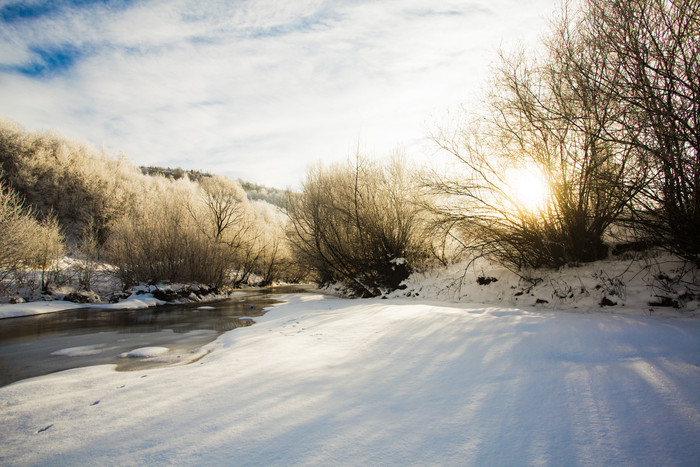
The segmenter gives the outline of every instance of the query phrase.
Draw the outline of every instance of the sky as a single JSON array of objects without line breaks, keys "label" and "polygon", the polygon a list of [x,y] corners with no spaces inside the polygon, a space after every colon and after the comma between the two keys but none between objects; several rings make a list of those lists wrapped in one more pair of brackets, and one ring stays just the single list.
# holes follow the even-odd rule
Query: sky
[{"label": "sky", "polygon": [[309,164],[343,161],[358,148],[369,157],[383,158],[399,150],[412,159],[430,159],[435,150],[429,139],[430,130],[464,106],[475,105],[484,89],[499,47],[508,51],[519,45],[536,46],[560,0],[290,0],[109,0],[0,1],[0,117],[13,120],[28,130],[53,130],[114,155],[124,155],[138,164],[199,170],[280,188],[298,188]]}]

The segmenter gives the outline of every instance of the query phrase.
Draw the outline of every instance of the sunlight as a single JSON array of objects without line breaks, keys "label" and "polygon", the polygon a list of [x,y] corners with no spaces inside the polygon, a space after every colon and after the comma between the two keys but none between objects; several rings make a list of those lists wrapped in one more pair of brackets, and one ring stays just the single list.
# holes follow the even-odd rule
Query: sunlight
[{"label": "sunlight", "polygon": [[549,196],[549,188],[546,180],[539,170],[526,168],[513,168],[507,170],[505,179],[509,189],[509,195],[512,201],[522,210],[533,212],[540,211],[545,207],[546,201]]}]

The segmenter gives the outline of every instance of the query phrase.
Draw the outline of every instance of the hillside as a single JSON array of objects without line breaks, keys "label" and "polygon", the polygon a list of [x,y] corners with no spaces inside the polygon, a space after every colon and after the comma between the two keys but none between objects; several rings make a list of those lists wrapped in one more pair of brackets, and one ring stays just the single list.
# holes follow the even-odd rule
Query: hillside
[{"label": "hillside", "polygon": [[[253,201],[257,200],[261,200],[281,208],[285,207],[288,191],[243,181],[239,179],[238,182],[244,190],[249,200]],[[167,168],[151,166],[141,166],[140,169],[144,175],[153,176],[162,176],[174,180],[178,180],[186,176],[192,181],[199,183],[204,179],[213,177],[215,175],[204,172],[193,170],[185,170],[181,168]]]},{"label": "hillside", "polygon": [[[8,120],[0,120],[0,206],[5,206],[0,213],[0,231],[0,245],[5,253],[0,258],[0,302],[55,298],[77,288],[89,291],[96,285],[96,268],[107,263],[125,288],[142,282],[198,282],[221,286],[237,286],[247,283],[269,283],[280,280],[290,280],[290,254],[284,240],[285,213],[280,208],[286,195],[279,190],[249,183],[245,191],[239,182],[220,176],[180,168],[138,167],[125,157],[114,157],[79,141],[73,141],[56,132],[31,132]],[[65,254],[78,261],[66,268]]]}]

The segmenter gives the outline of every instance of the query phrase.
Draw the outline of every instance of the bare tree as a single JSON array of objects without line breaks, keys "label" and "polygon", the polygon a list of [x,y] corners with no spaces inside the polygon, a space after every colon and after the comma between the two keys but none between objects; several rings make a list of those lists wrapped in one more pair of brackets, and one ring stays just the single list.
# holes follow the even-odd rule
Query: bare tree
[{"label": "bare tree", "polygon": [[144,204],[131,215],[123,218],[116,224],[108,242],[109,259],[118,267],[118,274],[125,286],[141,282],[202,282],[215,285],[222,285],[226,282],[230,259],[229,249],[221,242],[214,240],[203,232],[199,224],[187,211],[196,195],[193,184],[185,179],[175,182],[155,179],[157,186],[152,188],[148,195],[149,202]]},{"label": "bare tree", "polygon": [[47,291],[51,283],[57,280],[60,272],[59,261],[65,249],[65,241],[57,220],[52,216],[47,217],[41,222],[36,219],[31,209],[25,207],[21,197],[3,182],[0,180],[0,281],[5,292],[13,287],[5,281],[14,282],[15,287],[27,271],[31,278],[34,268],[40,269],[41,291]]},{"label": "bare tree", "polygon": [[203,180],[201,183],[202,191],[202,199],[205,207],[210,216],[210,221],[212,225],[214,238],[220,240],[224,235],[226,231],[243,223],[244,217],[244,208],[243,204],[246,199],[246,194],[238,183],[232,181],[221,177],[212,177]]},{"label": "bare tree", "polygon": [[314,271],[320,284],[341,280],[358,295],[374,296],[388,290],[396,289],[415,267],[421,265],[428,255],[417,206],[414,197],[417,193],[409,183],[408,175],[400,162],[381,166],[358,155],[345,165],[325,169],[319,166],[309,169],[301,193],[290,195],[288,210],[290,218],[290,240],[296,259]]},{"label": "bare tree", "polygon": [[48,215],[39,225],[38,236],[35,238],[32,252],[30,265],[36,267],[40,270],[41,286],[42,292],[47,292],[51,284],[59,281],[61,272],[60,266],[60,262],[65,252],[65,240],[58,219],[53,215]]},{"label": "bare tree", "polygon": [[[433,136],[439,147],[456,157],[464,169],[462,177],[439,177],[432,182],[433,192],[445,196],[447,200],[438,209],[443,224],[457,230],[467,248],[473,252],[493,256],[513,268],[549,266],[554,267],[567,263],[592,261],[606,257],[608,248],[603,239],[606,232],[638,192],[643,179],[630,162],[630,149],[607,138],[610,127],[621,110],[615,99],[599,92],[599,75],[611,72],[605,65],[605,57],[590,46],[579,32],[579,25],[564,11],[542,48],[546,53],[538,57],[530,57],[523,51],[509,55],[502,53],[488,97],[488,114],[472,117],[464,128],[453,132],[440,130]],[[513,193],[512,169],[526,169],[537,171],[548,181],[549,196],[538,210],[525,209]]]},{"label": "bare tree", "polygon": [[600,76],[600,84],[605,96],[620,102],[625,110],[616,121],[620,130],[611,136],[637,152],[639,165],[649,172],[649,185],[635,201],[635,222],[655,243],[667,246],[672,251],[700,266],[700,113],[700,2],[692,0],[587,0],[583,2],[583,14],[591,46],[608,56],[607,69],[617,71]]},{"label": "bare tree", "polygon": [[32,242],[36,239],[36,221],[31,215],[30,211],[24,207],[21,197],[3,182],[0,180],[0,283],[18,270],[26,266],[26,262],[30,255]]},{"label": "bare tree", "polygon": [[86,291],[90,291],[96,274],[99,251],[99,244],[97,232],[93,223],[89,222],[85,227],[81,236],[77,252],[80,261],[77,266],[78,280],[80,287]]}]

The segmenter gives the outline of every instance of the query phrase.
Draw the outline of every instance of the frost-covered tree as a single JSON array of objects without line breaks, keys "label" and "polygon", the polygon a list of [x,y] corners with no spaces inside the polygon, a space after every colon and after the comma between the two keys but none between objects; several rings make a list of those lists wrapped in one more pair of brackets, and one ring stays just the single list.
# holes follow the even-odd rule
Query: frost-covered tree
[{"label": "frost-covered tree", "polygon": [[328,168],[317,166],[309,169],[300,193],[290,195],[288,211],[290,217],[289,236],[295,260],[310,270],[321,284],[337,281],[343,282],[358,295],[373,296],[398,288],[414,268],[422,266],[428,255],[421,213],[416,203],[417,192],[403,163],[399,161],[383,165],[370,161],[357,154],[353,161]]},{"label": "frost-covered tree", "polygon": [[140,190],[139,182],[144,178],[133,164],[123,158],[113,159],[104,153],[51,132],[28,132],[12,122],[0,119],[0,167],[2,171],[2,179],[11,184],[37,212],[45,214],[53,213],[70,239],[75,244],[86,226],[91,226],[99,242],[103,243],[109,234],[111,224],[133,206],[135,197]]},{"label": "frost-covered tree", "polygon": [[25,207],[21,196],[0,180],[0,290],[6,293],[12,289],[16,290],[18,285],[27,275],[31,283],[34,270],[39,270],[42,290],[46,291],[59,274],[58,264],[65,249],[64,238],[59,225],[54,217],[47,217],[42,221],[38,221],[31,209]]},{"label": "frost-covered tree", "polygon": [[[627,111],[619,100],[604,91],[600,82],[618,71],[608,64],[607,54],[598,49],[584,32],[580,19],[566,8],[537,52],[502,53],[488,93],[485,112],[470,116],[464,126],[455,130],[442,129],[435,134],[435,141],[458,162],[459,170],[431,181],[434,193],[445,196],[436,208],[443,225],[450,226],[454,234],[460,237],[468,250],[493,257],[515,269],[526,267],[557,267],[567,263],[594,261],[608,256],[605,235],[643,188],[646,181],[646,172],[635,163],[634,148],[610,137]],[[546,188],[541,203],[535,207],[526,206],[521,198],[523,189],[538,189],[534,186],[520,187],[524,170],[536,173]]]}]

